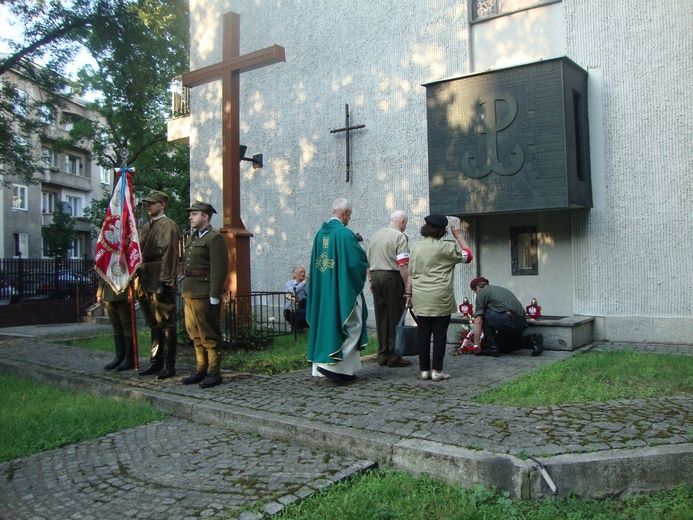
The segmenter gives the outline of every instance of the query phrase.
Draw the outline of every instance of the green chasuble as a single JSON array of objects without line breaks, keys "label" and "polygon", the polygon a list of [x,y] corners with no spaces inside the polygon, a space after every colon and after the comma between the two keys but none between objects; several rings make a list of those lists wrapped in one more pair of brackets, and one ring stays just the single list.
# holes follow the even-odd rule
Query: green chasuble
[{"label": "green chasuble", "polygon": [[308,360],[315,363],[334,363],[343,360],[342,344],[348,336],[344,326],[356,306],[357,299],[361,299],[363,325],[360,333],[359,350],[363,350],[368,340],[366,323],[367,310],[363,293],[368,267],[366,253],[358,242],[353,232],[336,219],[332,219],[324,223],[316,235],[312,250],[310,279],[307,292],[307,320],[310,326],[309,333]]}]

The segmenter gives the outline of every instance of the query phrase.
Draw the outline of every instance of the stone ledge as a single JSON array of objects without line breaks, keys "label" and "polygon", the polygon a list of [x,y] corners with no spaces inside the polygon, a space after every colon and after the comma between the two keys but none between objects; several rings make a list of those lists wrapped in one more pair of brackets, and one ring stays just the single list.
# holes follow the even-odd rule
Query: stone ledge
[{"label": "stone ledge", "polygon": [[[528,327],[524,335],[540,333],[544,338],[544,349],[549,350],[570,351],[578,349],[593,342],[594,317],[573,315],[564,317],[543,317],[537,320],[528,320]],[[460,327],[456,326],[468,323],[467,319],[460,316],[453,316],[448,331],[447,344],[457,344],[461,338],[460,333]]]},{"label": "stone ledge", "polygon": [[[590,496],[594,498],[645,493],[663,489],[670,489],[682,483],[689,485],[693,484],[693,444],[689,444],[613,450],[583,454],[569,454],[546,458],[538,458],[557,487],[559,495],[564,496],[569,493],[581,496]],[[531,498],[550,496],[551,491],[539,472],[537,464],[530,473]]]}]

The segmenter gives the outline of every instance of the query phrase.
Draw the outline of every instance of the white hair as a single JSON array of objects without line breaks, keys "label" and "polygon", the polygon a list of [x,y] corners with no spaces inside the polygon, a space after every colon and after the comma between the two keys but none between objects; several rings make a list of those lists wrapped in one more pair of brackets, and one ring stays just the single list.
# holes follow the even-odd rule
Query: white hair
[{"label": "white hair", "polygon": [[336,216],[344,210],[353,211],[352,204],[345,198],[338,198],[332,203],[331,214]]},{"label": "white hair", "polygon": [[398,222],[402,220],[408,220],[408,217],[406,212],[402,210],[395,210],[390,216],[390,222]]}]

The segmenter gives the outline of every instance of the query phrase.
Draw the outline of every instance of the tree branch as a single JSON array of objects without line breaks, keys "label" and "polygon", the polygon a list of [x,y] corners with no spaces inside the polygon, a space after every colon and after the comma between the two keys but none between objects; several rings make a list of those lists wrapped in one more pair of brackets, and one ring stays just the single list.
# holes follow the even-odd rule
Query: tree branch
[{"label": "tree branch", "polygon": [[83,28],[91,24],[91,19],[82,19],[65,25],[61,28],[47,34],[38,40],[9,57],[5,61],[0,64],[0,76],[14,67],[23,59],[41,47],[59,39],[63,38],[72,31]]}]

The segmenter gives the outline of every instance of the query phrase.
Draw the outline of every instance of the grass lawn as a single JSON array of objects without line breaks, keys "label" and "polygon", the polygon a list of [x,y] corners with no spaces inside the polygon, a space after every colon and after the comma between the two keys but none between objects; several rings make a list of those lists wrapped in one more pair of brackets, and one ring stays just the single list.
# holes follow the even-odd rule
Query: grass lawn
[{"label": "grass lawn", "polygon": [[689,520],[693,519],[693,486],[684,486],[651,495],[632,496],[619,500],[612,499],[600,500],[571,497],[565,497],[540,500],[511,500],[507,492],[497,493],[478,487],[473,489],[456,487],[424,477],[415,477],[402,472],[378,469],[326,489],[297,504],[289,506],[277,518],[284,520],[471,520],[564,520]]},{"label": "grass lawn", "polygon": [[539,406],[600,401],[668,396],[673,395],[689,395],[693,393],[693,357],[667,354],[647,354],[620,351],[616,352],[594,352],[578,353],[562,362],[558,362],[542,367],[538,371],[524,375],[512,382],[473,398],[473,402],[518,406]]},{"label": "grass lawn", "polygon": [[108,433],[163,419],[167,415],[145,404],[126,400],[100,398],[90,394],[65,391],[22,377],[0,373],[0,393],[3,397],[3,404],[0,408],[0,462],[27,455],[102,436]]}]

